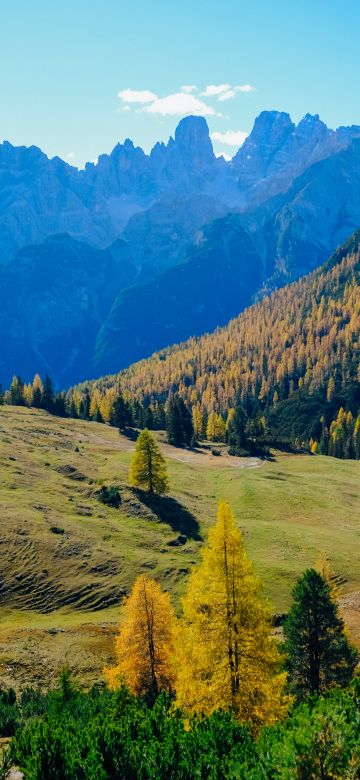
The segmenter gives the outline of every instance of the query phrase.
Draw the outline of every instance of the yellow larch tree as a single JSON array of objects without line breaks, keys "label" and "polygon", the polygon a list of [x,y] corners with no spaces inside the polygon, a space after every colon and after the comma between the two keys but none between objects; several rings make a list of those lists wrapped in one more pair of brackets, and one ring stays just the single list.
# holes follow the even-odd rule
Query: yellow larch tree
[{"label": "yellow larch tree", "polygon": [[31,384],[25,384],[23,390],[23,395],[25,404],[30,407],[32,405],[33,399],[33,388]]},{"label": "yellow larch tree", "polygon": [[186,595],[183,600],[183,613],[176,642],[177,676],[176,688],[178,704],[190,713],[211,712],[220,708],[232,711],[238,722],[248,722],[255,732],[262,724],[271,724],[286,714],[288,701],[283,692],[287,676],[279,671],[280,657],[276,641],[271,635],[270,613],[268,608],[260,598],[260,586],[244,548],[242,536],[229,504],[223,501],[219,505],[216,525],[209,532],[208,543],[202,553],[202,562],[191,574]]},{"label": "yellow larch tree", "polygon": [[39,389],[41,393],[43,390],[43,384],[40,376],[37,372],[37,374],[35,374],[32,384],[33,391],[36,391],[34,390]]},{"label": "yellow larch tree", "polygon": [[204,431],[204,421],[202,412],[199,402],[193,406],[192,410],[192,414],[193,424],[195,437],[198,441],[202,438]]},{"label": "yellow larch tree", "polygon": [[207,425],[207,439],[211,441],[218,442],[225,440],[225,423],[223,419],[220,415],[213,411],[209,414]]},{"label": "yellow larch tree", "polygon": [[337,601],[339,597],[339,588],[337,584],[335,571],[334,571],[330,557],[326,555],[326,554],[323,550],[319,556],[315,563],[315,569],[327,583],[330,589],[331,596],[334,601]]},{"label": "yellow larch tree", "polygon": [[116,665],[104,670],[105,677],[110,688],[115,689],[124,683],[137,695],[143,697],[152,703],[160,691],[170,692],[174,688],[173,659],[173,645],[175,617],[169,594],[162,591],[156,581],[141,574],[136,580],[129,596],[123,608],[123,618],[116,641],[115,651],[116,655]]},{"label": "yellow larch tree", "polygon": [[91,396],[90,410],[89,413],[91,419],[98,419],[99,415],[101,416],[100,408],[101,404],[101,397],[100,393],[96,387],[95,389]]},{"label": "yellow larch tree", "polygon": [[157,493],[159,494],[166,493],[168,488],[168,481],[165,460],[155,439],[148,429],[144,429],[140,434],[137,440],[135,452],[131,466],[129,477],[131,486],[137,487],[141,487],[151,494]]}]

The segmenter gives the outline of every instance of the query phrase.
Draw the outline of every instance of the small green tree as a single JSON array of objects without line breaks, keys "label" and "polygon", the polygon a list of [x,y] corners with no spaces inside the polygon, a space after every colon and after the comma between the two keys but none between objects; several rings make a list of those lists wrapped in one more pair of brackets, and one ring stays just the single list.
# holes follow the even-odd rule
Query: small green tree
[{"label": "small green tree", "polygon": [[168,491],[168,483],[165,460],[155,439],[148,429],[144,429],[140,434],[136,443],[136,448],[130,471],[130,485],[142,487],[151,494],[155,493],[162,494]]},{"label": "small green tree", "polygon": [[294,601],[284,626],[285,642],[284,648],[287,654],[287,666],[291,686],[300,700],[310,694],[318,694],[336,685],[345,686],[349,683],[358,660],[358,653],[349,642],[344,632],[344,623],[338,613],[338,606],[331,596],[330,586],[315,569],[308,569],[297,582],[293,590]]},{"label": "small green tree", "polygon": [[235,408],[234,414],[228,419],[227,430],[227,439],[230,454],[235,455],[241,455],[246,452],[247,444],[246,429],[247,415],[245,410],[241,403],[238,403]]},{"label": "small green tree", "polygon": [[42,408],[51,413],[53,409],[54,396],[52,382],[49,376],[46,374],[44,382],[42,391],[41,404]]},{"label": "small green tree", "polygon": [[110,416],[110,424],[115,427],[117,427],[120,431],[124,431],[131,423],[131,416],[130,411],[128,405],[125,401],[121,393],[120,392],[113,403]]},{"label": "small green tree", "polygon": [[193,440],[194,432],[192,417],[189,410],[181,397],[177,395],[174,395],[169,398],[167,405],[166,426],[168,439],[169,443],[177,447],[190,446]]},{"label": "small green tree", "polygon": [[23,393],[24,389],[24,384],[20,376],[14,376],[11,383],[10,390],[10,403],[13,405],[24,405],[24,397]]}]

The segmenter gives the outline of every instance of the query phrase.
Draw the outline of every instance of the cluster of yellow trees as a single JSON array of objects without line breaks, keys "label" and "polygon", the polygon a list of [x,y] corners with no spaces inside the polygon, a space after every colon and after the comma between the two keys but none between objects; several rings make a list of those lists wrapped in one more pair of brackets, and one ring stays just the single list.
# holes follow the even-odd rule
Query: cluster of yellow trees
[{"label": "cluster of yellow trees", "polygon": [[341,406],[336,417],[327,429],[323,416],[321,419],[322,427],[322,433],[320,441],[310,439],[310,449],[313,454],[328,454],[340,458],[347,458],[360,459],[360,413],[355,419],[350,411],[347,411]]},{"label": "cluster of yellow trees", "polygon": [[207,546],[203,549],[201,562],[192,572],[182,604],[182,615],[177,619],[169,596],[154,580],[142,575],[138,577],[123,608],[123,617],[116,643],[116,665],[105,670],[106,679],[112,689],[125,682],[135,694],[153,699],[162,690],[175,693],[177,702],[187,713],[210,713],[220,708],[230,710],[240,722],[248,722],[255,731],[263,724],[270,724],[284,717],[289,705],[289,699],[284,690],[286,675],[280,671],[280,658],[276,641],[271,634],[270,611],[261,598],[259,584],[245,550],[242,537],[229,504],[223,501],[219,504],[216,525],[210,530]]},{"label": "cluster of yellow trees", "polygon": [[[349,255],[333,267],[322,272],[316,271],[294,284],[280,290],[245,311],[225,327],[212,334],[190,339],[183,344],[165,349],[150,358],[133,365],[119,375],[104,378],[92,384],[92,394],[96,394],[97,404],[101,404],[119,381],[125,397],[138,400],[165,399],[169,390],[176,388],[192,408],[197,407],[198,424],[194,421],[195,429],[201,426],[199,414],[225,413],[240,396],[243,400],[250,396],[262,400],[268,398],[276,405],[278,395],[276,387],[281,387],[290,394],[303,386],[310,394],[321,388],[327,388],[330,398],[334,388],[334,375],[345,385],[351,373],[360,379],[358,364],[360,348],[359,316],[360,312],[360,288],[358,282],[359,253]],[[106,408],[102,414],[106,420]]]}]

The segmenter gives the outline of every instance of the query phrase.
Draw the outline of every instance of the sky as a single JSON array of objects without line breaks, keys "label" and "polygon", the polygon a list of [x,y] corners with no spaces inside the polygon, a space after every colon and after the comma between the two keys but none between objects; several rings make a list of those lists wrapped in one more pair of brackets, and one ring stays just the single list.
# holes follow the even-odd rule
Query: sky
[{"label": "sky", "polygon": [[0,0],[0,140],[6,139],[15,145],[37,145],[51,157],[57,155],[79,168],[129,137],[148,152],[157,140],[167,141],[183,115],[196,113],[206,116],[216,153],[232,156],[251,129],[259,111],[275,109],[288,112],[296,123],[306,113],[318,114],[331,127],[360,123],[360,0],[230,0],[184,0],[180,2],[140,0]]}]

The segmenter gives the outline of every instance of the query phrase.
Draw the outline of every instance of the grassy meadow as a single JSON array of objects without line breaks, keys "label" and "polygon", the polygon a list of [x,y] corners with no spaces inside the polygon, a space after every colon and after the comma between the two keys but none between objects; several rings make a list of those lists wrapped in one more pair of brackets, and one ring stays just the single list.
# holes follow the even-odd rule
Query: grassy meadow
[{"label": "grassy meadow", "polygon": [[[194,453],[175,449],[163,443],[163,435],[158,434],[167,460],[170,483],[170,496],[153,502],[127,486],[127,475],[134,443],[106,425],[52,417],[41,411],[0,406],[0,684],[49,683],[59,667],[66,663],[87,681],[99,680],[102,667],[111,660],[113,639],[119,617],[119,603],[140,571],[147,572],[171,592],[178,607],[191,566],[198,560],[201,546],[214,519],[218,500],[223,497],[231,502],[245,537],[246,547],[276,612],[283,613],[289,605],[292,583],[305,567],[314,563],[321,551],[330,556],[341,585],[341,602],[353,639],[360,644],[360,566],[358,553],[360,536],[360,462],[273,452],[272,461],[229,458],[223,450],[221,457],[214,457],[204,448]],[[117,510],[99,502],[98,492],[102,484],[119,487],[122,505]]]}]

